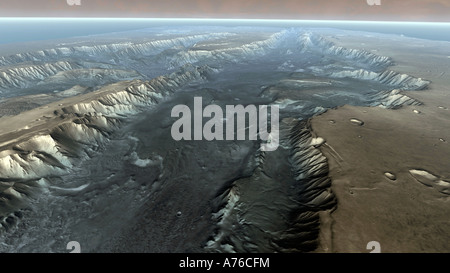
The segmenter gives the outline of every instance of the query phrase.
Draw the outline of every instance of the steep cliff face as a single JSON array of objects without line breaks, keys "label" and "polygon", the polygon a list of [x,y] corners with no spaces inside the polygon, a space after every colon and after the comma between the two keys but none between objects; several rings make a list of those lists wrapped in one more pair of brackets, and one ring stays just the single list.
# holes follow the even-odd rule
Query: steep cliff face
[{"label": "steep cliff face", "polygon": [[310,67],[311,71],[316,74],[333,78],[352,78],[356,79],[377,81],[383,84],[400,87],[405,90],[420,90],[425,88],[430,82],[426,80],[408,75],[395,72],[385,69],[394,64],[390,57],[382,56],[364,50],[352,49],[336,46],[333,42],[326,40],[326,38],[317,34],[307,32],[299,36],[298,42],[302,51],[306,51],[319,52],[330,58],[334,58],[343,63],[339,65],[333,64],[319,67],[315,66]]},{"label": "steep cliff face", "polygon": [[144,78],[141,74],[135,71],[109,68],[94,68],[84,67],[77,63],[64,61],[65,62],[48,63],[41,65],[22,66],[0,70],[0,91],[8,95],[14,95],[14,90],[19,90],[22,88],[38,88],[43,85],[53,84],[55,86],[63,84],[67,84],[72,81],[77,84],[97,85],[101,85],[123,80],[140,79]]},{"label": "steep cliff face", "polygon": [[280,130],[281,135],[280,148],[274,152],[259,152],[257,156],[254,170],[251,176],[239,179],[231,183],[229,188],[218,194],[216,201],[218,205],[213,215],[213,219],[217,220],[217,229],[205,246],[206,251],[217,252],[303,252],[316,250],[318,243],[318,237],[320,226],[319,211],[333,209],[336,204],[335,196],[331,191],[331,181],[328,175],[328,167],[327,160],[317,148],[324,140],[312,136],[308,122],[289,118],[283,120]]},{"label": "steep cliff face", "polygon": [[393,89],[395,90],[382,91],[375,94],[369,97],[370,103],[371,101],[370,106],[377,106],[385,108],[397,108],[405,105],[419,105],[423,104],[419,101],[400,93],[402,92],[398,89]]},{"label": "steep cliff face", "polygon": [[306,31],[306,32],[300,35],[298,41],[301,50],[305,52],[308,51],[318,52],[337,58],[341,60],[350,62],[354,65],[363,68],[369,67],[378,71],[384,69],[393,64],[393,61],[390,57],[377,55],[366,50],[352,49],[347,48],[335,45],[334,43],[328,40],[324,37],[316,33]]},{"label": "steep cliff face", "polygon": [[397,73],[397,72],[387,70],[380,73],[359,69],[361,70],[354,70],[350,71],[348,70],[330,73],[327,75],[333,78],[351,78],[365,80],[370,80],[375,81],[392,86],[396,87],[400,87],[405,90],[419,90],[423,89],[428,86],[430,82],[422,79],[413,77],[409,75]]},{"label": "steep cliff face", "polygon": [[255,42],[251,41],[229,48],[228,47],[215,50],[196,50],[195,45],[202,42],[209,44],[237,35],[236,33],[220,32],[213,32],[206,34],[189,35],[167,39],[156,39],[145,42],[130,42],[62,47],[22,53],[0,57],[0,86],[0,92],[9,97],[14,95],[15,91],[25,88],[34,88],[35,94],[39,90],[44,93],[48,92],[46,84],[55,89],[62,88],[66,89],[73,80],[78,80],[73,85],[78,84],[91,87],[112,83],[116,81],[135,79],[143,79],[151,74],[150,78],[163,74],[157,70],[165,71],[169,70],[174,71],[187,64],[208,64],[212,66],[219,66],[225,62],[238,62],[249,57],[262,56],[283,40],[283,32],[273,34],[267,39]]},{"label": "steep cliff face", "polygon": [[0,69],[0,83],[1,89],[6,89],[12,87],[26,87],[29,82],[38,80],[42,80],[47,77],[55,75],[59,72],[64,71],[81,68],[78,64],[66,61],[61,61],[53,63],[48,63],[41,65],[33,65],[25,66],[25,65],[9,68],[4,69]]},{"label": "steep cliff face", "polygon": [[369,96],[369,106],[379,106],[387,108],[395,108],[404,105],[419,105],[420,102],[401,93],[401,91],[426,89],[431,82],[427,80],[400,73],[387,69],[389,66],[394,65],[392,58],[375,54],[366,50],[350,49],[336,45],[322,36],[311,32],[307,32],[300,35],[298,39],[299,44],[302,51],[320,52],[329,58],[336,59],[337,63],[324,66],[312,66],[308,68],[315,75],[337,79],[342,79],[346,78],[367,81],[373,81],[395,88],[390,90],[378,92]]},{"label": "steep cliff face", "polygon": [[[204,80],[209,73],[214,73],[214,70],[206,66],[200,67],[186,66],[180,71],[148,81],[135,80],[129,83],[127,87],[121,90],[109,91],[115,87],[105,87],[95,92],[80,97],[80,102],[61,107],[53,112],[53,116],[49,122],[53,126],[42,131],[31,127],[26,129],[37,131],[29,137],[21,140],[16,140],[14,144],[5,144],[0,154],[0,215],[5,219],[12,217],[22,208],[26,206],[37,193],[44,190],[49,185],[45,178],[63,175],[82,160],[89,159],[91,154],[97,151],[108,141],[108,137],[120,126],[122,120],[140,112],[146,107],[155,104],[186,84]],[[1,222],[4,230],[8,230],[10,226],[8,220]]]},{"label": "steep cliff face", "polygon": [[0,57],[0,65],[4,66],[8,65],[12,65],[24,62],[46,62],[50,60],[55,60],[70,57],[75,55],[86,56],[94,56],[97,58],[101,58],[106,56],[111,57],[128,57],[134,55],[149,55],[158,53],[168,48],[180,46],[185,47],[189,47],[196,43],[204,40],[224,38],[231,36],[234,34],[224,32],[226,33],[216,33],[192,35],[188,35],[181,37],[177,37],[170,39],[163,39],[137,43],[129,42],[92,45],[88,45],[68,47],[59,47],[31,52],[20,53],[8,56]]},{"label": "steep cliff face", "polygon": [[272,50],[276,48],[288,38],[292,34],[288,31],[283,31],[272,34],[266,39],[242,44],[238,46],[208,50],[201,50],[193,48],[189,49],[190,50],[180,52],[169,58],[168,62],[170,68],[180,66],[189,63],[193,64],[201,61],[211,63],[222,63],[230,62],[237,63],[248,58],[262,57]]}]

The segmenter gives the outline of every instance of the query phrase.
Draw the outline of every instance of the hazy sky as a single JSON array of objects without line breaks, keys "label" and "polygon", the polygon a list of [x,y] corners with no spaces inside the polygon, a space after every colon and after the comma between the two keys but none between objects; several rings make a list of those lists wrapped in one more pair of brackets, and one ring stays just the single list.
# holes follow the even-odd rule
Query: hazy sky
[{"label": "hazy sky", "polygon": [[182,18],[210,18],[281,19],[313,19],[366,20],[404,21],[435,21],[450,22],[450,0],[381,0],[381,6],[371,6],[367,4],[367,0],[79,0],[81,5],[68,6],[67,0],[0,0],[0,17],[41,17],[45,16],[56,17],[128,17],[161,18],[173,17]]}]

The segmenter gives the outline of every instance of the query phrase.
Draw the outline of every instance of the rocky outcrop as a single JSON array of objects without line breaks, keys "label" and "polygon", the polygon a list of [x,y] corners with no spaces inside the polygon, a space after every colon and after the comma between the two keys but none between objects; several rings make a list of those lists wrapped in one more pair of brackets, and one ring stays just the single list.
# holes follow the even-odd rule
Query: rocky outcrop
[{"label": "rocky outcrop", "polygon": [[[166,76],[161,76],[150,81],[135,80],[130,82],[125,88],[121,88],[126,82],[103,87],[99,90],[80,97],[79,102],[70,105],[66,105],[54,110],[53,122],[49,122],[51,127],[32,133],[28,133],[29,137],[24,136],[10,144],[3,143],[0,153],[0,216],[6,219],[27,205],[33,196],[48,187],[46,178],[62,175],[81,161],[87,159],[107,142],[109,137],[120,125],[125,118],[138,113],[146,107],[157,103],[162,99],[186,84],[204,80],[208,73],[215,73],[212,69],[206,66],[202,67],[185,66],[179,71]],[[9,221],[1,221],[4,230],[8,229]],[[27,128],[32,131],[33,127]]]},{"label": "rocky outcrop", "polygon": [[216,223],[216,232],[205,245],[206,251],[215,252],[304,252],[314,251],[319,244],[320,211],[332,209],[336,204],[335,195],[330,191],[331,181],[328,175],[328,167],[327,160],[321,153],[317,147],[325,141],[312,136],[308,121],[300,121],[293,119],[284,119],[280,128],[281,137],[280,147],[277,151],[257,153],[254,173],[248,177],[242,177],[232,182],[229,187],[219,194],[216,199],[216,208],[212,216]]},{"label": "rocky outcrop", "polygon": [[205,40],[223,38],[234,35],[226,32],[224,33],[217,33],[190,35],[168,39],[162,39],[138,43],[128,42],[78,46],[68,47],[59,47],[29,52],[20,53],[8,56],[0,57],[0,65],[4,66],[8,65],[12,65],[25,62],[47,62],[50,60],[56,60],[69,57],[76,55],[84,56],[98,56],[95,58],[99,58],[107,56],[112,57],[119,57],[117,58],[133,55],[146,55],[155,54],[168,48],[180,46],[188,47],[198,42]]},{"label": "rocky outcrop", "polygon": [[298,37],[298,42],[302,51],[307,51],[307,50],[319,52],[327,55],[333,57],[339,58],[345,61],[350,62],[354,65],[359,66],[365,68],[369,67],[373,69],[380,70],[384,69],[393,64],[393,60],[389,57],[377,55],[373,53],[369,52],[365,50],[353,49],[338,46],[324,37],[318,34],[307,31]]}]

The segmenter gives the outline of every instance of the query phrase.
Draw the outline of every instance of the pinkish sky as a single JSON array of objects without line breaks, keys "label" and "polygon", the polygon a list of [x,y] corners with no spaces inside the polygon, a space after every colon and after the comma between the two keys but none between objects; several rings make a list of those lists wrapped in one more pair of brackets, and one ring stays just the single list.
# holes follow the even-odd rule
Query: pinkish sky
[{"label": "pinkish sky", "polygon": [[81,0],[81,6],[69,6],[66,0],[0,0],[0,17],[122,17],[163,18],[173,17],[182,18],[224,18],[263,19],[316,19],[339,20],[428,21],[450,22],[450,0],[381,0],[381,6],[369,6],[366,0]]}]

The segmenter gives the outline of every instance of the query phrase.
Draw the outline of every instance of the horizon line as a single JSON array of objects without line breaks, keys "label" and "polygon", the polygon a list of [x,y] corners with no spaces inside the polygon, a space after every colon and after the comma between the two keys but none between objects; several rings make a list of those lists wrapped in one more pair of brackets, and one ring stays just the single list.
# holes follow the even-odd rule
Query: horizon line
[{"label": "horizon line", "polygon": [[419,21],[391,21],[375,20],[377,21],[369,20],[335,20],[329,19],[325,20],[321,19],[279,19],[237,18],[183,18],[177,17],[171,18],[165,17],[159,18],[137,17],[0,17],[0,20],[97,20],[101,21],[112,20],[121,20],[144,21],[217,21],[240,22],[272,22],[289,23],[287,22],[296,23],[306,22],[311,23],[364,23],[387,24],[385,23],[394,24],[421,24],[444,25],[450,25],[450,22]]}]

